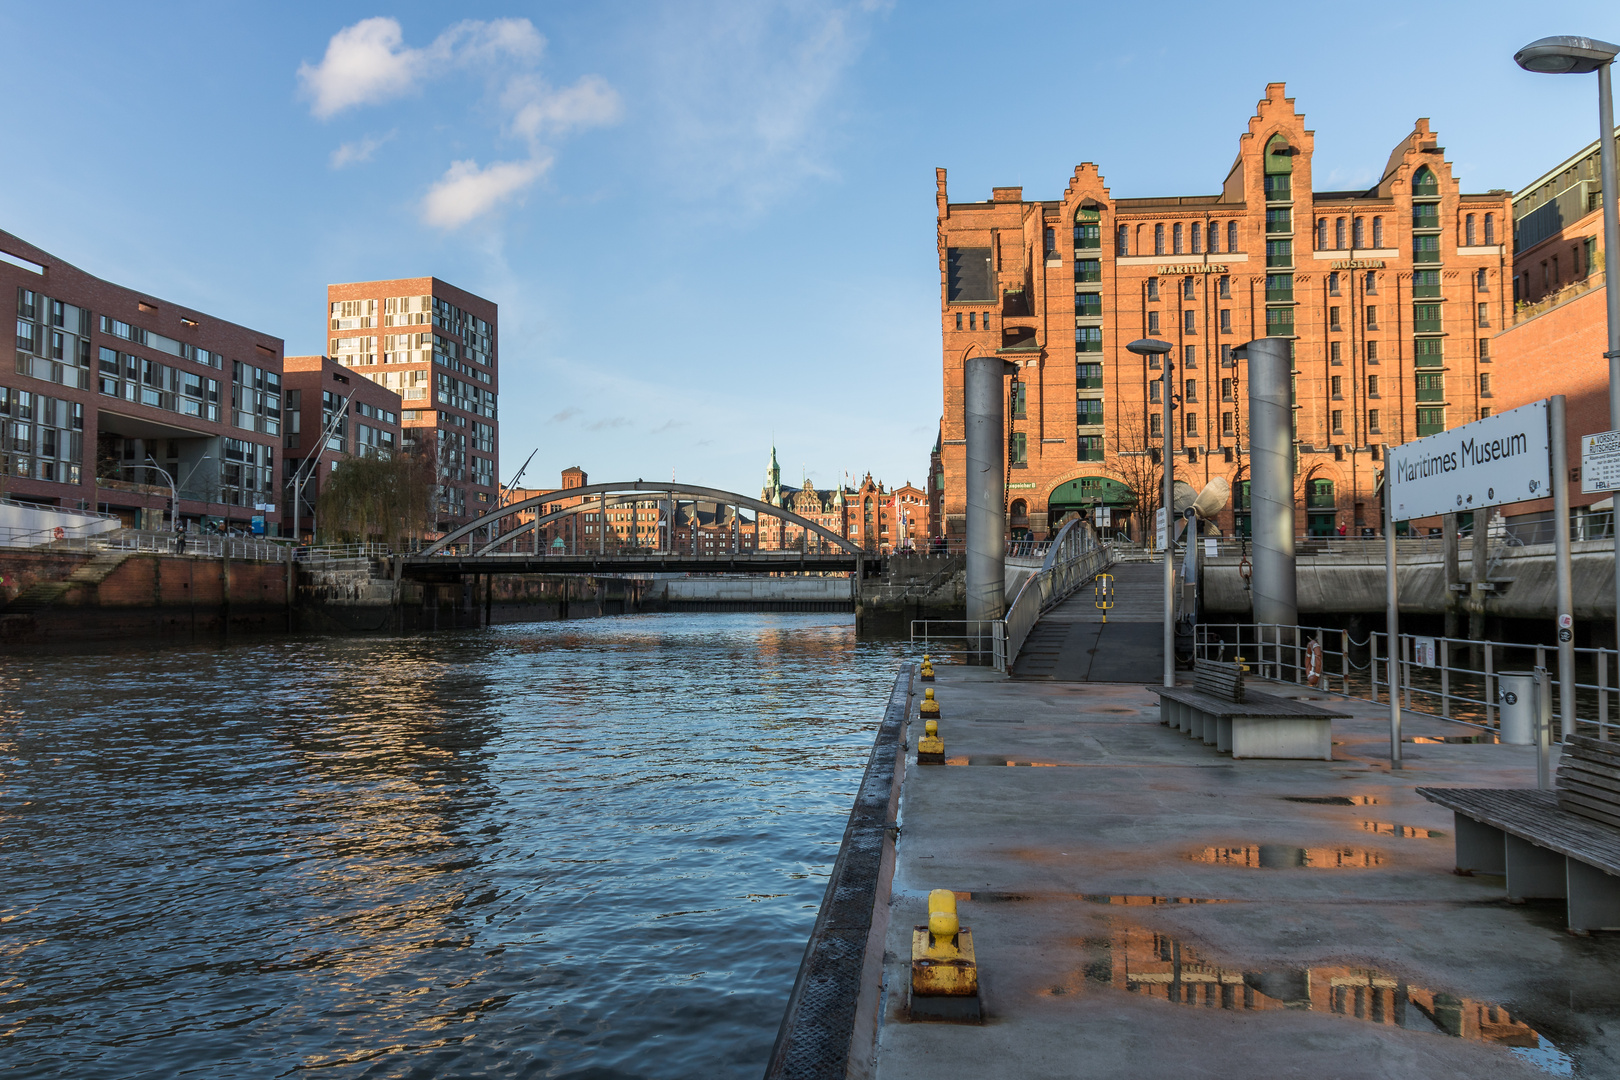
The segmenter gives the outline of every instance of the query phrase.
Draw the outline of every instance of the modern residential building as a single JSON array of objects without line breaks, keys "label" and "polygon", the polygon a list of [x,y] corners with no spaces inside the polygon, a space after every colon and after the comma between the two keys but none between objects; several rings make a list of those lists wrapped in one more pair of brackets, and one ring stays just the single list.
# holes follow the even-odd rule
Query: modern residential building
[{"label": "modern residential building", "polygon": [[[400,423],[401,400],[398,394],[325,356],[290,356],[285,358],[282,378],[284,469],[286,484],[283,499],[284,522],[290,535],[305,536],[314,528],[316,505],[325,482],[347,458],[369,454],[393,454],[403,445]],[[294,476],[304,477],[297,493],[299,502],[294,508]],[[320,459],[311,465],[311,455]]]},{"label": "modern residential building", "polygon": [[9,499],[115,512],[131,527],[174,528],[171,492],[178,493],[178,519],[189,525],[278,532],[282,429],[282,339],[96,277],[8,233],[0,231],[0,294],[15,298],[15,332],[0,345],[0,485]]},{"label": "modern residential building", "polygon": [[330,355],[339,363],[398,393],[403,400],[401,415],[406,451],[433,453],[438,465],[440,484],[437,528],[444,532],[481,516],[499,504],[498,372],[498,305],[432,277],[329,285],[325,326]]},{"label": "modern residential building", "polygon": [[[1579,478],[1579,436],[1609,430],[1606,283],[1602,246],[1602,205],[1596,140],[1514,194],[1514,309],[1510,320],[1491,340],[1492,372],[1481,372],[1482,388],[1501,411],[1560,393],[1566,397],[1569,462],[1575,474],[1569,479],[1571,504],[1585,536],[1606,534],[1612,523],[1612,497],[1602,493],[1582,494]],[[1550,499],[1503,508],[1509,525],[1525,543],[1552,539],[1545,521],[1553,503]]]},{"label": "modern residential building", "polygon": [[1058,199],[1027,201],[1020,187],[994,188],[987,202],[951,202],[943,168],[936,172],[944,402],[942,446],[945,534],[959,537],[965,523],[963,363],[970,356],[999,355],[1019,365],[1007,384],[1009,521],[1014,535],[1048,536],[1071,513],[1101,511],[1109,527],[1138,534],[1161,478],[1161,367],[1125,348],[1131,340],[1151,336],[1173,344],[1175,398],[1172,458],[1175,474],[1198,489],[1218,475],[1232,482],[1235,498],[1218,520],[1223,531],[1247,532],[1246,364],[1232,348],[1264,335],[1288,338],[1294,344],[1299,531],[1376,529],[1382,448],[1477,418],[1489,406],[1490,339],[1511,316],[1508,192],[1464,194],[1428,121],[1419,119],[1366,189],[1320,191],[1313,182],[1314,137],[1280,83],[1273,83],[1239,138],[1237,158],[1215,194],[1119,198],[1094,163],[1078,165]]}]

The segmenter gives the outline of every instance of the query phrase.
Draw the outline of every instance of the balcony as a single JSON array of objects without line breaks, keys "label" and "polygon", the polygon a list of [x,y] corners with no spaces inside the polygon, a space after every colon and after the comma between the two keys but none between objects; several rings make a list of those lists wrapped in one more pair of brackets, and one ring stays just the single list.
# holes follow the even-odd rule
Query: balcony
[{"label": "balcony", "polygon": [[1100,282],[1102,277],[1099,259],[1077,259],[1075,263],[1074,278],[1075,282]]},{"label": "balcony", "polygon": [[1101,295],[1097,293],[1075,293],[1075,313],[1077,317],[1101,317],[1103,313]]},{"label": "balcony", "polygon": [[[1294,295],[1291,283],[1287,286],[1267,287],[1265,293],[1265,298],[1268,303],[1277,302],[1293,302]],[[1223,330],[1228,328],[1223,326]]]},{"label": "balcony", "polygon": [[1419,402],[1432,402],[1437,403],[1445,401],[1445,393],[1443,387],[1419,387],[1415,392],[1415,400]]},{"label": "balcony", "polygon": [[1414,283],[1412,287],[1412,295],[1416,298],[1437,298],[1441,296],[1441,285],[1437,282],[1432,284],[1422,284]]},{"label": "balcony", "polygon": [[1273,174],[1264,176],[1264,194],[1266,202],[1291,202],[1291,175],[1285,174]]},{"label": "balcony", "polygon": [[1439,208],[1437,204],[1418,204],[1413,207],[1412,221],[1414,230],[1436,230],[1440,229]]},{"label": "balcony", "polygon": [[1267,208],[1266,213],[1266,234],[1289,234],[1293,233],[1291,218],[1291,210],[1287,208]]},{"label": "balcony", "polygon": [[1280,337],[1289,337],[1295,335],[1294,313],[1292,308],[1280,308],[1276,309],[1268,309],[1266,315],[1266,328],[1267,336]]}]

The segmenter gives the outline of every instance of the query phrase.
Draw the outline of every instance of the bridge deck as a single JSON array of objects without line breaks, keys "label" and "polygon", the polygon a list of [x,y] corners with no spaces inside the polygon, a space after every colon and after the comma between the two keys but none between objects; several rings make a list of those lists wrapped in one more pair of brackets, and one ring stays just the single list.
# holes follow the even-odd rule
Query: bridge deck
[{"label": "bridge deck", "polygon": [[1094,587],[1088,585],[1043,615],[1031,631],[1016,660],[1013,673],[1014,678],[1077,682],[1154,682],[1163,676],[1163,636],[1162,565],[1155,563],[1119,563],[1108,570],[1114,576],[1115,604],[1103,622],[1103,612],[1095,607]]},{"label": "bridge deck", "polygon": [[[430,578],[482,573],[517,574],[617,574],[707,572],[853,572],[857,566],[857,556],[845,552],[803,553],[796,551],[769,551],[702,555],[649,552],[619,553],[449,555],[407,558],[403,570],[406,578]],[[868,572],[876,572],[881,565],[880,555],[865,556]]]}]

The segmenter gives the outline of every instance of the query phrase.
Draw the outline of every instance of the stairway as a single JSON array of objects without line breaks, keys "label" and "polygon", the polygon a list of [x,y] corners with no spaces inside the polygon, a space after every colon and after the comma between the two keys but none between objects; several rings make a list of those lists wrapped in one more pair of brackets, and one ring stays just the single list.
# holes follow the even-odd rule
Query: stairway
[{"label": "stairway", "polygon": [[102,551],[76,568],[65,578],[58,581],[38,582],[19,593],[0,613],[6,615],[32,615],[51,606],[75,586],[97,586],[133,554],[127,551]]},{"label": "stairway", "polygon": [[1095,606],[1095,584],[1088,584],[1041,616],[1029,634],[1014,663],[1013,677],[1054,681],[1154,682],[1163,675],[1163,589],[1161,564],[1142,562],[1115,563],[1106,572],[1113,576],[1114,606],[1105,613]]}]

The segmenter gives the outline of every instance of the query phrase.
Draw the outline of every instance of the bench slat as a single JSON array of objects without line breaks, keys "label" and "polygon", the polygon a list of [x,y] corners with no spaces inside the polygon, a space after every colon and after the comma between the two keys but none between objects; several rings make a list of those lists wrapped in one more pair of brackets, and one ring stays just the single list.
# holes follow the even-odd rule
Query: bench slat
[{"label": "bench slat", "polygon": [[1216,717],[1228,717],[1338,719],[1350,719],[1350,713],[1330,711],[1308,704],[1265,694],[1249,693],[1243,702],[1231,702],[1186,688],[1178,687],[1148,686],[1148,690],[1160,696],[1189,706]]},{"label": "bench slat", "polygon": [[1591,773],[1566,762],[1558,771],[1557,785],[1561,788],[1567,785],[1574,785],[1587,790],[1595,798],[1605,798],[1617,804],[1617,809],[1620,809],[1620,781],[1609,777]]},{"label": "bench slat", "polygon": [[1559,808],[1557,794],[1533,789],[1419,788],[1415,791],[1425,799],[1542,847],[1562,854],[1615,875],[1620,875],[1620,830]]},{"label": "bench slat", "polygon": [[1593,759],[1620,766],[1620,744],[1595,739],[1588,736],[1572,735],[1566,745],[1575,749],[1579,756],[1589,756]]},{"label": "bench slat", "polygon": [[1560,768],[1570,768],[1577,767],[1582,771],[1592,775],[1605,777],[1612,780],[1620,781],[1620,766],[1612,766],[1573,754],[1566,750],[1560,761]]},{"label": "bench slat", "polygon": [[1560,809],[1609,826],[1620,827],[1620,808],[1611,803],[1586,798],[1580,792],[1562,791],[1557,794]]}]

